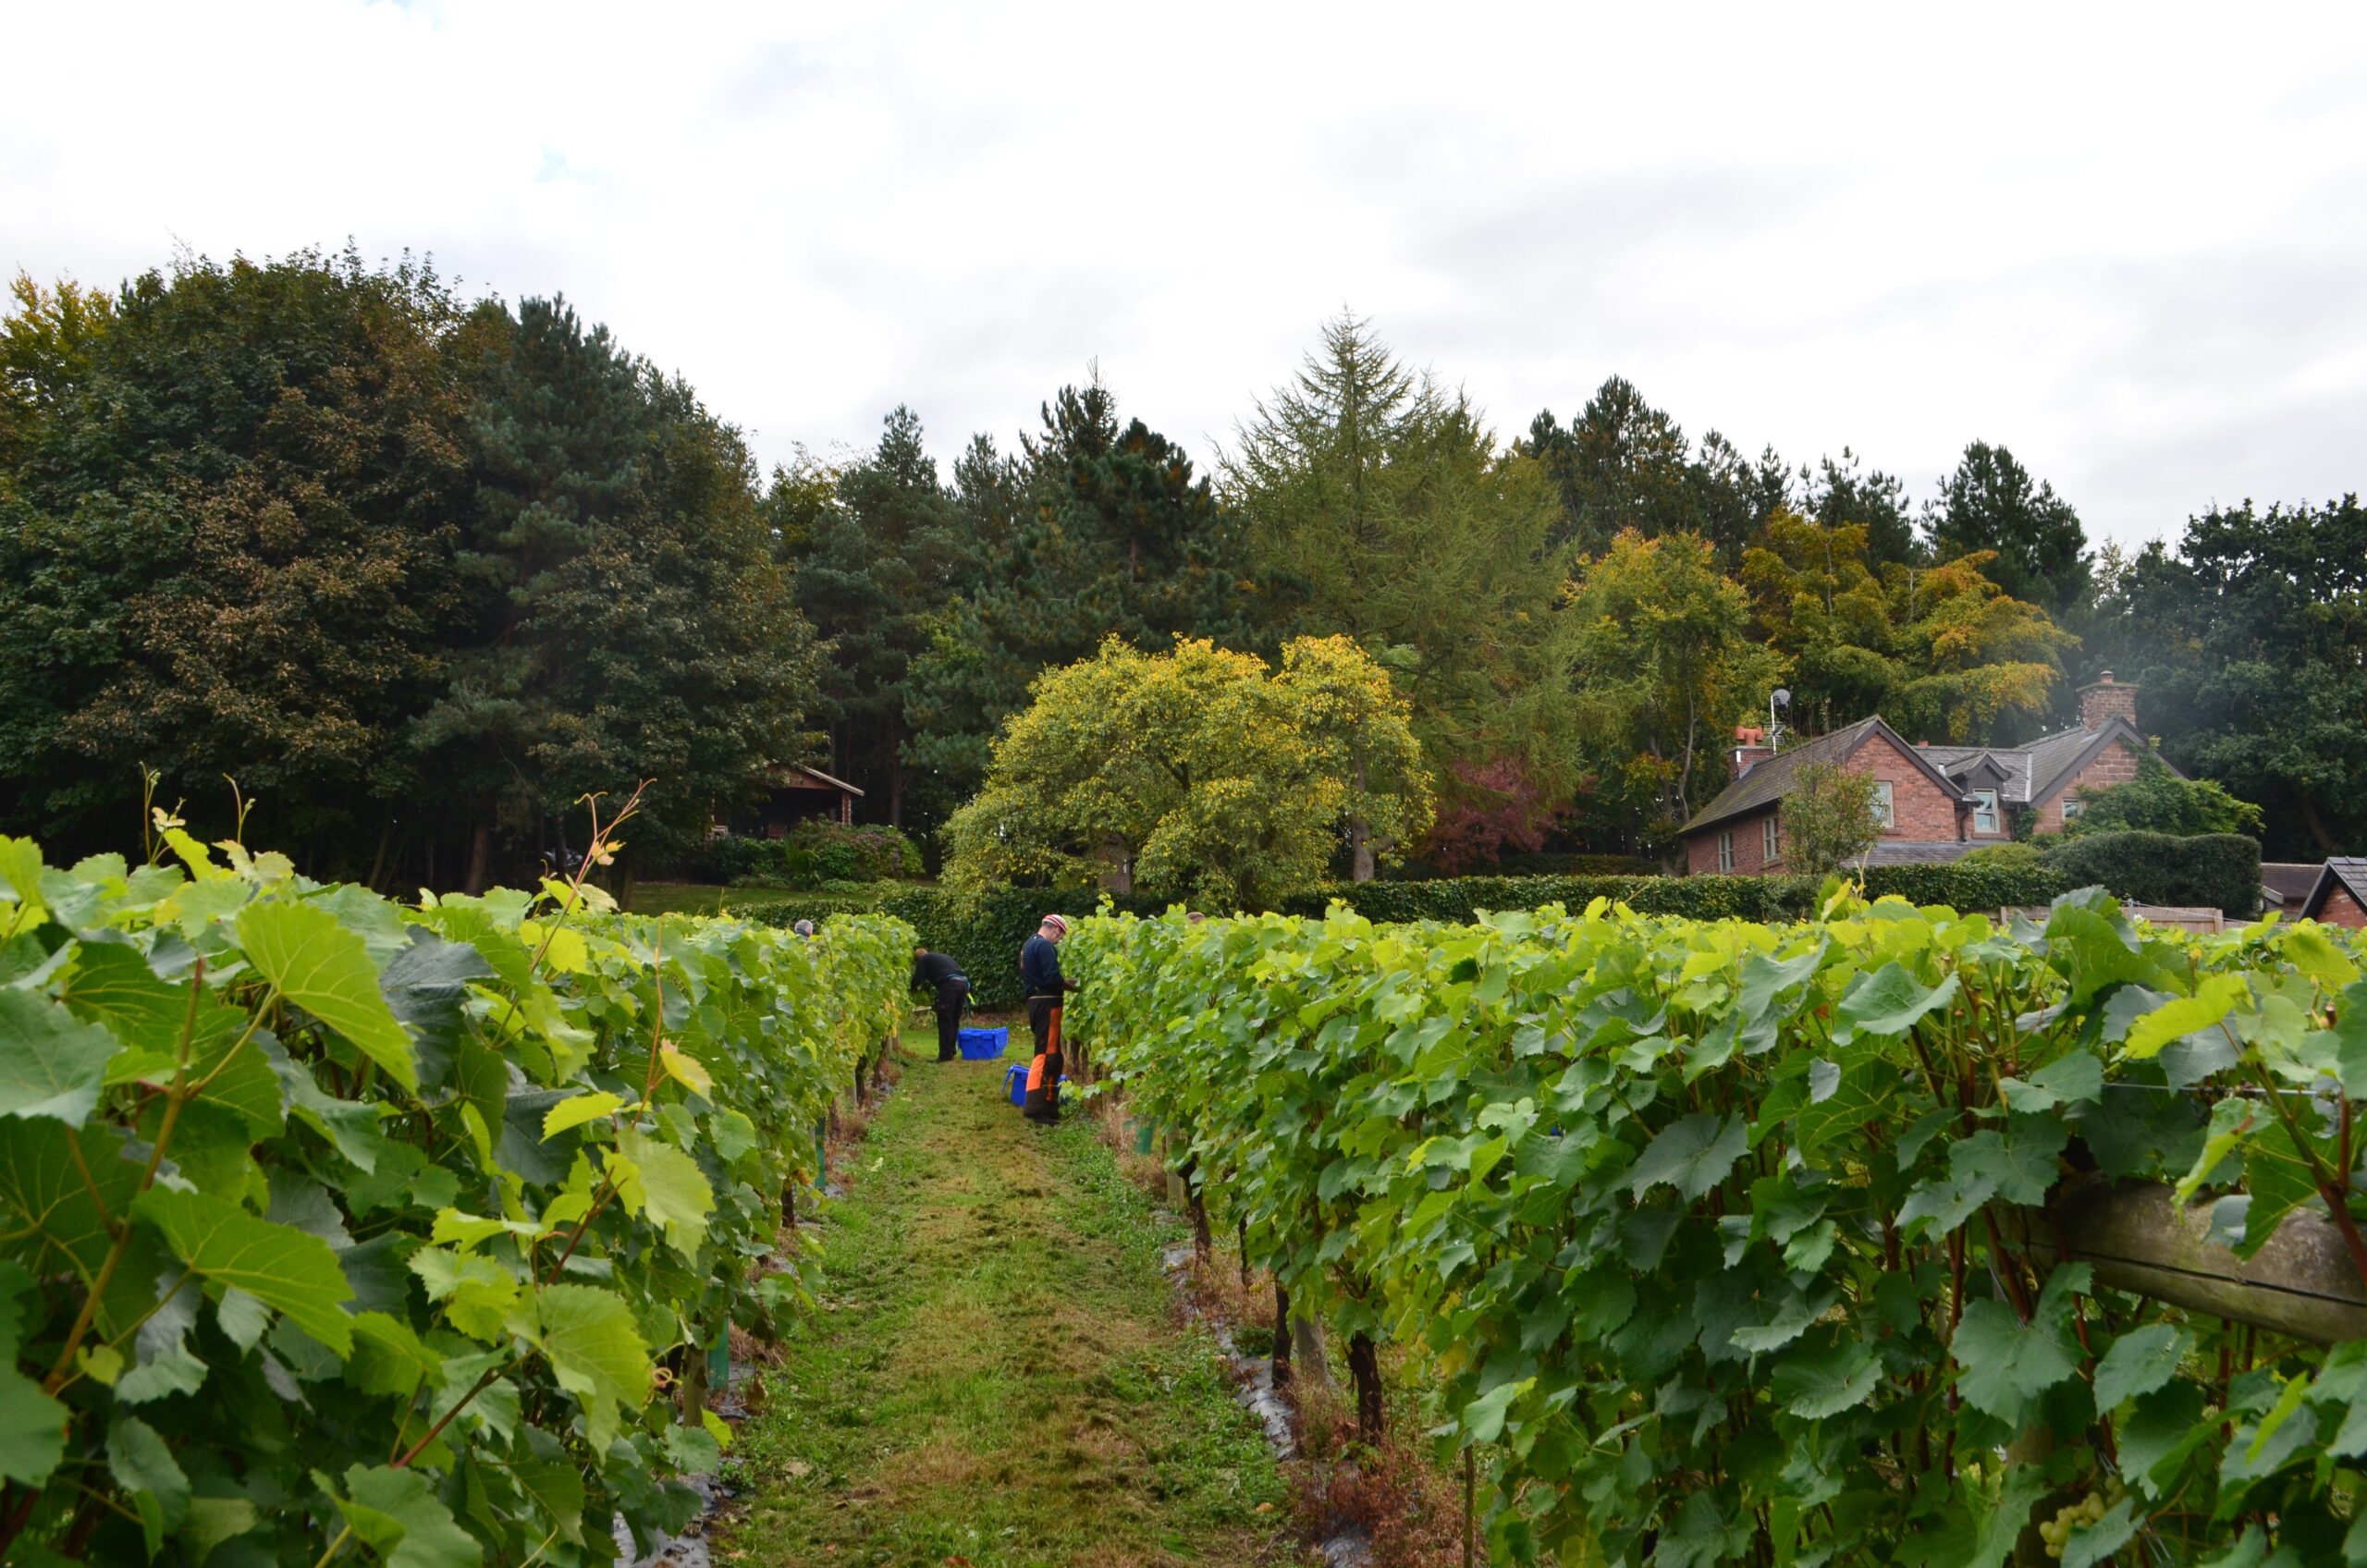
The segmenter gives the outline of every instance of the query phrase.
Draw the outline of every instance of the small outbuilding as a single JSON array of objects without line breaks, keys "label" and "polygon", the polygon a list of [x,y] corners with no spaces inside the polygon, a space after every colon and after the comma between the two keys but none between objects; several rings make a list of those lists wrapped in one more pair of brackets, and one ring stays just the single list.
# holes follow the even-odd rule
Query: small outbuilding
[{"label": "small outbuilding", "polygon": [[776,765],[765,768],[761,800],[733,815],[724,829],[737,836],[779,839],[800,823],[819,818],[852,826],[855,804],[865,791],[807,765]]},{"label": "small outbuilding", "polygon": [[2327,859],[2295,916],[2355,929],[2367,928],[2367,857],[2339,857]]}]

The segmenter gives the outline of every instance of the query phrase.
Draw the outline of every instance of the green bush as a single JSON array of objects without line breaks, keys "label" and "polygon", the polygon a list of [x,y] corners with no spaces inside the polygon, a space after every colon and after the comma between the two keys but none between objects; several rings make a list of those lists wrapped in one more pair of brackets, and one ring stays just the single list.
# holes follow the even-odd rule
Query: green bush
[{"label": "green bush", "polygon": [[2043,866],[2045,862],[2042,845],[2023,840],[1988,844],[1968,852],[1955,864],[1960,865],[2024,869]]},{"label": "green bush", "polygon": [[898,828],[882,825],[850,826],[826,819],[810,819],[795,826],[785,841],[792,851],[810,857],[812,876],[818,882],[865,883],[918,876],[923,867],[919,848]]},{"label": "green bush", "polygon": [[2224,834],[2182,837],[2146,830],[2085,834],[2055,843],[2045,851],[2047,864],[2072,886],[2100,885],[2126,900],[2177,906],[2214,906],[2233,917],[2249,918],[2258,912],[2260,898],[2260,848],[2257,840],[2238,835]]}]

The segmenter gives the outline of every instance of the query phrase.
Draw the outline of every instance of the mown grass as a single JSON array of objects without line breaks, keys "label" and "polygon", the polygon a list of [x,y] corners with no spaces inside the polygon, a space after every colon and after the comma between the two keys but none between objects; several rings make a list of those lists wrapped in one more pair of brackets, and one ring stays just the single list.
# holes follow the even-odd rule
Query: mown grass
[{"label": "mown grass", "polygon": [[828,1213],[822,1311],[791,1335],[782,1364],[765,1372],[768,1405],[744,1427],[734,1456],[752,1500],[724,1537],[725,1560],[763,1564],[1107,1568],[1285,1562],[1286,1490],[1254,1418],[1234,1403],[1212,1338],[1178,1323],[1159,1250],[1182,1231],[1165,1230],[1081,1116],[1049,1134],[1027,1125],[998,1092],[1005,1064],[917,1062],[877,1117],[851,1176],[854,1190]]},{"label": "mown grass", "polygon": [[750,885],[719,886],[701,883],[636,881],[630,900],[630,912],[642,914],[678,913],[714,915],[721,906],[738,913],[762,904],[782,902],[794,896],[779,888]]}]

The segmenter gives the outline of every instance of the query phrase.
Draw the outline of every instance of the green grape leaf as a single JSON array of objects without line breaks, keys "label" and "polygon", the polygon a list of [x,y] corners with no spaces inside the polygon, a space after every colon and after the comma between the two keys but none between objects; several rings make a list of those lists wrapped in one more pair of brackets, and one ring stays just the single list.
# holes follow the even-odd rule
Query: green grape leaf
[{"label": "green grape leaf", "polygon": [[185,1517],[190,1493],[190,1480],[162,1438],[146,1422],[127,1415],[117,1422],[107,1442],[109,1467],[125,1492],[153,1498],[154,1512],[142,1508],[143,1516],[153,1520],[150,1548],[152,1554],[161,1544],[161,1536],[178,1528]]},{"label": "green grape leaf", "polygon": [[1788,1414],[1804,1420],[1824,1419],[1866,1403],[1881,1379],[1881,1366],[1867,1343],[1826,1338],[1823,1342],[1802,1345],[1775,1364],[1772,1381],[1775,1397]]},{"label": "green grape leaf", "polygon": [[2310,1165],[2296,1147],[2286,1125],[2272,1121],[2255,1130],[2244,1146],[2244,1187],[2249,1199],[2244,1234],[2235,1251],[2241,1256],[2251,1256],[2269,1241],[2287,1216],[2300,1208],[2318,1202],[2321,1198]]},{"label": "green grape leaf", "polygon": [[695,1162],[684,1151],[629,1128],[619,1134],[617,1149],[630,1173],[620,1177],[618,1186],[619,1195],[630,1213],[643,1214],[664,1229],[668,1242],[686,1259],[695,1255],[703,1243],[715,1202],[712,1187]]},{"label": "green grape leaf", "polygon": [[338,1506],[356,1536],[391,1568],[468,1568],[482,1562],[482,1546],[457,1524],[448,1507],[435,1496],[427,1477],[414,1471],[355,1464],[345,1474],[350,1499],[338,1498]]},{"label": "green grape leaf", "polygon": [[278,989],[281,998],[303,1009],[365,1054],[405,1089],[415,1092],[420,1087],[415,1044],[380,993],[378,974],[362,939],[327,911],[305,903],[270,902],[252,905],[241,912],[238,924],[240,945],[251,963]]},{"label": "green grape leaf", "polygon": [[1949,1006],[1960,992],[1958,976],[1951,973],[1937,986],[1925,986],[1895,961],[1870,974],[1862,974],[1848,990],[1836,1011],[1836,1038],[1863,1035],[1888,1038],[1905,1034],[1928,1014]]},{"label": "green grape leaf", "polygon": [[626,1102],[620,1096],[604,1090],[573,1095],[552,1105],[544,1117],[542,1137],[545,1142],[560,1133],[611,1114],[623,1108]]},{"label": "green grape leaf", "polygon": [[157,1228],[173,1253],[202,1278],[222,1286],[241,1288],[342,1357],[351,1351],[351,1320],[340,1306],[352,1293],[331,1249],[316,1236],[252,1216],[239,1207],[206,1194],[158,1186],[142,1193],[132,1204],[133,1212]]},{"label": "green grape leaf", "polygon": [[583,1411],[587,1434],[595,1451],[604,1452],[618,1431],[619,1407],[638,1408],[648,1395],[652,1363],[629,1305],[611,1292],[593,1287],[562,1283],[543,1288],[528,1302],[532,1338],[546,1355],[560,1387],[577,1397]]},{"label": "green grape leaf", "polygon": [[2174,1041],[2222,1023],[2250,993],[2241,974],[2224,973],[2206,975],[2191,997],[2178,998],[2130,1023],[2122,1051],[2128,1060],[2148,1060]]},{"label": "green grape leaf", "polygon": [[[1957,1386],[1966,1402],[2016,1427],[2022,1426],[2038,1396],[2078,1373],[2080,1355],[2067,1330],[2068,1292],[2059,1311],[2043,1300],[2028,1326],[2020,1322],[2010,1305],[1990,1299],[1968,1304],[1956,1329],[1951,1351],[1962,1369]],[[2047,1296],[2055,1295],[2056,1283],[2074,1269],[2060,1269],[2048,1280]]]},{"label": "green grape leaf", "polygon": [[1674,1188],[1686,1201],[1697,1201],[1720,1182],[1748,1149],[1748,1126],[1738,1116],[1722,1119],[1705,1112],[1686,1116],[1661,1132],[1645,1149],[1628,1173],[1626,1187],[1639,1197],[1653,1186],[1665,1183]]},{"label": "green grape leaf", "polygon": [[356,1344],[343,1372],[347,1381],[362,1391],[408,1398],[424,1382],[441,1378],[445,1359],[423,1343],[409,1325],[383,1312],[366,1311],[356,1315],[353,1321]]},{"label": "green grape leaf", "polygon": [[2009,1109],[2017,1113],[2038,1113],[2100,1099],[2103,1092],[2103,1063],[2087,1050],[2075,1050],[2030,1074],[2030,1079],[2006,1078],[1999,1085]]},{"label": "green grape leaf", "polygon": [[48,1118],[80,1127],[95,1107],[105,1080],[108,1062],[122,1047],[114,1035],[99,1025],[78,1020],[68,1009],[33,991],[0,988],[0,1118]]},{"label": "green grape leaf", "polygon": [[409,1261],[410,1269],[419,1278],[431,1303],[441,1305],[448,1320],[464,1334],[489,1343],[503,1335],[506,1318],[518,1303],[521,1286],[517,1278],[494,1259],[479,1256],[465,1256],[446,1248],[431,1247],[415,1252]]},{"label": "green grape leaf", "polygon": [[0,1365],[0,1476],[36,1488],[45,1481],[61,1460],[70,1414],[64,1405],[43,1392],[41,1385],[18,1373],[12,1365]]},{"label": "green grape leaf", "polygon": [[2109,1413],[2133,1398],[2152,1392],[2175,1376],[2183,1358],[2192,1351],[2192,1339],[2185,1330],[2167,1324],[2150,1324],[2125,1333],[2114,1341],[2097,1366],[2093,1377],[2094,1400],[2099,1412]]},{"label": "green grape leaf", "polygon": [[1503,1434],[1509,1406],[1534,1388],[1535,1379],[1530,1378],[1507,1381],[1478,1396],[1464,1408],[1461,1420],[1466,1436],[1473,1442],[1494,1442]]},{"label": "green grape leaf", "polygon": [[510,1467],[521,1490],[534,1499],[562,1539],[580,1545],[583,1540],[583,1526],[586,1498],[583,1479],[572,1464],[548,1460],[521,1460]]}]

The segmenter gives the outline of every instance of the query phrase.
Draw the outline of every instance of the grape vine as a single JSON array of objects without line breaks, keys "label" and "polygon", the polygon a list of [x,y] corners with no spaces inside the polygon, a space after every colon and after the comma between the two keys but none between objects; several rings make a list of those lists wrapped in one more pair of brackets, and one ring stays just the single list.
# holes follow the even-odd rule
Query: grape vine
[{"label": "grape vine", "polygon": [[702,1400],[707,1352],[732,1323],[763,1329],[806,1301],[803,1258],[776,1254],[786,1197],[818,1174],[817,1124],[900,1023],[912,933],[896,920],[834,917],[816,941],[739,921],[626,917],[583,879],[399,905],[359,887],[311,884],[281,855],[199,843],[166,816],[151,864],[104,855],[57,869],[29,840],[0,838],[0,1553],[9,1562],[565,1564],[615,1561],[615,1519],[643,1546],[688,1522],[700,1499],[676,1476],[713,1469],[729,1433]]},{"label": "grape vine", "polygon": [[2092,1563],[2367,1564],[2367,1343],[2318,1343],[2109,1286],[2068,1254],[2054,1207],[2069,1193],[2164,1184],[2235,1256],[2251,1258],[2287,1226],[2324,1226],[2354,1299],[2367,1298],[2353,1111],[2367,1093],[2367,985],[2344,933],[2271,922],[2208,939],[2133,925],[2098,890],[2066,895],[2042,927],[1834,892],[1817,920],[1789,926],[1641,916],[1619,906],[1492,914],[1472,925],[1379,925],[1336,908],[1327,919],[1098,919],[1080,925],[1067,952],[1084,985],[1068,1015],[1134,1117],[1158,1123],[1215,1219],[1335,1334],[1410,1346],[1429,1368],[1441,1442],[1479,1452],[1496,1562],[1903,1565],[1989,1568],[2010,1558]]}]

